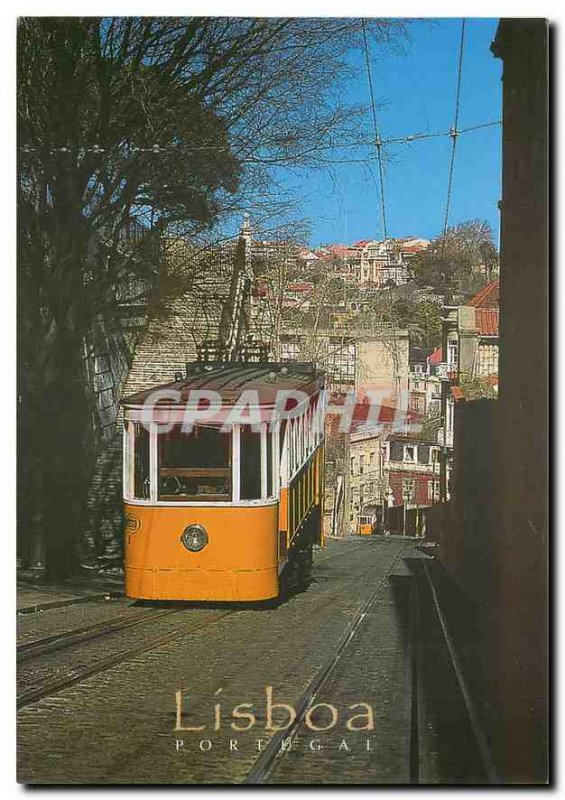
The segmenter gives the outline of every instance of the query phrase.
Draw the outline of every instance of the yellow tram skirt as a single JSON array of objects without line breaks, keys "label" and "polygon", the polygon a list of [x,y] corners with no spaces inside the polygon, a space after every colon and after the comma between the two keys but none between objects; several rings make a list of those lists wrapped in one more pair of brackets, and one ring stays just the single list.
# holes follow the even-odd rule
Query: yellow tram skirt
[{"label": "yellow tram skirt", "polygon": [[[277,540],[278,520],[278,503],[260,506],[230,507],[213,507],[207,506],[149,507],[126,503],[125,563],[126,595],[130,598],[164,600],[204,600],[229,601],[258,600],[276,597],[279,593]],[[207,531],[208,544],[200,552],[191,552],[180,542],[183,532],[189,524],[199,524]]]}]

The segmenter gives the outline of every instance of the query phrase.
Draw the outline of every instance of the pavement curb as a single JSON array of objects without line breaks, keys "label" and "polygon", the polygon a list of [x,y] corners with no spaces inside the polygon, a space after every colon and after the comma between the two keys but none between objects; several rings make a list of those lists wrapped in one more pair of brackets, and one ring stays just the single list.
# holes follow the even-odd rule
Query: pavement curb
[{"label": "pavement curb", "polygon": [[101,600],[108,600],[121,598],[125,596],[124,591],[111,591],[94,594],[79,596],[62,600],[47,601],[28,606],[20,607],[16,608],[16,613],[24,615],[36,613],[45,610],[60,608],[75,604]]}]

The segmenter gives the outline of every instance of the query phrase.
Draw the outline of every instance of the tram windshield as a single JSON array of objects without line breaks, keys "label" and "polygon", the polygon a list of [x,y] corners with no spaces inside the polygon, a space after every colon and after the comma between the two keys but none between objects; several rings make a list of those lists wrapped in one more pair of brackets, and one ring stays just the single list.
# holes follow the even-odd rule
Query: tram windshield
[{"label": "tram windshield", "polygon": [[241,499],[249,500],[261,498],[262,494],[261,457],[261,434],[253,431],[250,426],[243,426],[241,430],[240,451],[240,493]]},{"label": "tram windshield", "polygon": [[214,427],[196,426],[189,432],[183,432],[180,425],[167,433],[160,433],[158,437],[158,496],[160,500],[213,501],[223,502],[230,501],[232,496],[231,477],[231,432],[223,432]]},{"label": "tram windshield", "polygon": [[140,422],[126,420],[124,426],[124,498],[146,502],[180,503],[184,502],[223,503],[275,499],[278,491],[278,471],[281,454],[277,445],[279,433],[270,432],[265,422],[258,431],[249,425],[235,426],[227,431],[214,426],[196,425],[189,431],[183,431],[181,424],[176,425],[169,431],[155,427],[149,432]]}]

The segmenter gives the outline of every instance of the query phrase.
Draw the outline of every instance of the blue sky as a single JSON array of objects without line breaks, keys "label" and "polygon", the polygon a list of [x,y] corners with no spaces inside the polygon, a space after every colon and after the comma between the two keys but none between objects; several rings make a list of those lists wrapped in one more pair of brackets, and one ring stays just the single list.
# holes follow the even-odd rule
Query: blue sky
[{"label": "blue sky", "polygon": [[[401,54],[383,52],[375,46],[371,50],[372,70],[381,136],[385,139],[423,132],[448,131],[453,121],[461,19],[410,22],[410,38]],[[376,162],[356,164],[333,164],[331,170],[320,169],[285,177],[285,183],[295,193],[304,197],[299,215],[310,219],[312,245],[328,242],[351,242],[363,238],[382,238]],[[403,145],[391,145],[386,149],[385,186],[389,236],[415,235],[430,238],[441,233],[445,208],[451,140],[446,136]],[[492,227],[498,244],[501,155],[501,131],[499,125],[461,135],[458,139],[450,217],[450,225],[476,218],[486,219]],[[467,19],[459,123],[460,128],[501,119],[501,62],[490,53],[489,46],[495,34],[498,19]],[[347,88],[348,100],[360,104],[369,104],[369,92],[363,54],[355,54],[351,60],[356,74]],[[366,150],[350,151],[354,157],[375,152]],[[343,159],[345,151],[339,150],[336,155]]]}]

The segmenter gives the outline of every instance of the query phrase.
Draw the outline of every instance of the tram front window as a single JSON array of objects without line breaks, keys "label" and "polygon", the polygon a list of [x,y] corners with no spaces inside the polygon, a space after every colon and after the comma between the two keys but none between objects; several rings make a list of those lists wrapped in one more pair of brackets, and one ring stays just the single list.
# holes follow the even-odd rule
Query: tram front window
[{"label": "tram front window", "polygon": [[273,465],[273,435],[264,428],[262,434],[247,425],[243,425],[241,429],[240,438],[240,499],[245,500],[251,500],[266,499],[274,496]]},{"label": "tram front window", "polygon": [[221,431],[214,427],[195,426],[190,433],[183,432],[180,425],[167,433],[160,433],[158,437],[159,473],[159,500],[174,501],[226,502],[231,500],[231,433]]},{"label": "tram front window", "polygon": [[240,446],[241,458],[241,475],[240,479],[241,483],[240,489],[241,499],[246,500],[261,499],[261,438],[260,433],[254,431],[248,426],[242,426],[241,431],[241,442]]}]

